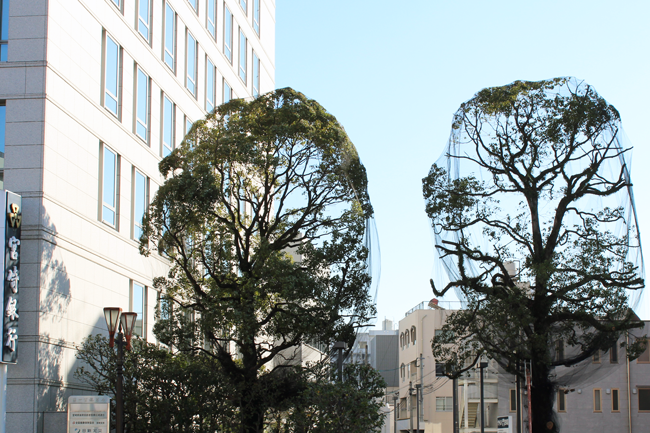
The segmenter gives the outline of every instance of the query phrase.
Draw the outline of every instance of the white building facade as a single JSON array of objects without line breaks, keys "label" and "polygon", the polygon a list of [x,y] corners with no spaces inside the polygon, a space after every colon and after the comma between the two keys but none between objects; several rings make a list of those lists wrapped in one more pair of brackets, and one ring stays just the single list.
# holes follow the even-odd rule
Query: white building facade
[{"label": "white building facade", "polygon": [[150,341],[158,293],[151,287],[154,278],[165,274],[169,264],[162,256],[140,257],[137,243],[143,211],[163,180],[158,173],[158,162],[181,142],[191,123],[230,98],[248,98],[275,89],[275,0],[0,0],[0,141],[4,187],[23,196],[23,236],[20,287],[18,364],[8,366],[7,431],[48,433],[64,431],[67,396],[92,393],[72,376],[78,365],[74,351],[86,335],[106,332],[102,309],[110,305],[138,313],[137,333]]}]

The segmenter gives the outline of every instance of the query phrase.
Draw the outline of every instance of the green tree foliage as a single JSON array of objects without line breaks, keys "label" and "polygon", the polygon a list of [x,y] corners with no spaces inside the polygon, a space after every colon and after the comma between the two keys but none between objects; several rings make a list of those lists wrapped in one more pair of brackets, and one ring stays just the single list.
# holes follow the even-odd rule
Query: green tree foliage
[{"label": "green tree foliage", "polygon": [[[124,399],[126,432],[131,433],[163,432],[167,433],[227,431],[221,427],[231,424],[234,419],[234,408],[228,402],[230,391],[224,387],[225,382],[217,362],[203,354],[177,353],[134,339],[132,351],[125,351],[124,372]],[[100,335],[86,337],[76,355],[84,364],[75,371],[75,378],[90,385],[99,395],[115,395],[117,350],[109,348],[107,339]],[[112,416],[114,425],[114,403],[113,399]]]},{"label": "green tree foliage", "polygon": [[[555,366],[572,366],[615,344],[621,334],[642,326],[628,306],[628,294],[645,286],[640,271],[630,259],[630,247],[640,248],[634,219],[629,217],[631,186],[624,161],[627,150],[620,145],[620,114],[589,86],[564,78],[539,82],[516,82],[508,86],[484,89],[459,108],[454,119],[446,164],[434,164],[422,184],[427,210],[437,237],[436,247],[452,278],[450,283],[440,291],[431,283],[437,297],[454,288],[467,302],[467,309],[453,313],[432,346],[435,358],[447,363],[447,371],[458,373],[472,366],[483,352],[495,359],[510,373],[519,374],[516,366],[531,360],[533,377],[532,407],[533,432],[557,431],[553,410],[556,383],[551,379]],[[515,273],[508,269],[510,262],[518,265]],[[634,355],[640,347],[638,343],[629,350]],[[624,199],[609,207],[621,194]],[[556,351],[558,343],[567,347]],[[615,226],[625,228],[616,233]]]},{"label": "green tree foliage", "polygon": [[316,102],[291,89],[281,89],[250,101],[234,100],[221,106],[204,120],[196,122],[182,145],[160,163],[160,170],[166,180],[153,199],[145,217],[141,248],[142,254],[163,254],[171,263],[169,274],[154,281],[168,301],[154,330],[162,342],[184,353],[203,353],[218,364],[231,389],[231,400],[237,408],[242,432],[262,432],[267,411],[282,408],[305,389],[297,347],[308,342],[328,343],[342,339],[350,342],[356,328],[366,324],[375,311],[369,297],[368,249],[364,245],[365,224],[372,214],[365,171],[350,140],[339,123]]}]

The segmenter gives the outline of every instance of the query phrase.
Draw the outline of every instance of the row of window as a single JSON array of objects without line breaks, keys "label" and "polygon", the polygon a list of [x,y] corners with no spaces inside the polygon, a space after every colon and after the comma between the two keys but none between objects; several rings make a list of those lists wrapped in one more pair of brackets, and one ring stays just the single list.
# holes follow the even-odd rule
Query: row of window
[{"label": "row of window", "polygon": [[[234,25],[234,18],[228,6],[224,2],[224,24],[223,53],[230,63],[233,64],[233,50],[234,28],[238,27],[239,45],[238,75],[247,86],[248,62],[247,55],[248,43],[247,38],[242,28]],[[164,10],[162,23],[163,41],[162,60],[176,74],[177,68],[177,15],[168,1],[164,1]],[[186,29],[185,86],[193,95],[197,96],[197,63],[198,43],[190,31]],[[137,0],[137,30],[144,39],[151,45],[151,34],[152,10],[153,4],[152,0]],[[207,0],[207,12],[206,27],[216,41],[216,0]],[[253,96],[259,96],[259,58],[253,50],[252,55],[253,81]],[[254,0],[254,28],[259,36],[259,0]],[[113,0],[117,6],[121,8],[121,1]],[[241,6],[247,11],[247,3]],[[198,11],[198,6],[194,9]]]},{"label": "row of window", "polygon": [[[640,387],[636,389],[638,396],[638,408],[639,412],[650,412],[650,387]],[[605,389],[606,395],[611,395],[609,406],[610,412],[620,412],[620,393],[619,389]],[[603,390],[596,387],[593,391],[593,411],[599,413],[603,413]],[[567,396],[569,391],[564,389],[558,389],[557,394],[556,403],[558,412],[567,412]],[[509,394],[509,406],[510,412],[516,412],[517,408],[517,394],[516,389],[510,389]]]},{"label": "row of window", "polygon": [[[608,353],[609,355],[609,362],[614,364],[619,362],[619,348],[616,342],[610,349],[602,353],[598,349],[592,356],[592,363],[601,363],[603,354]],[[560,361],[564,359],[564,342],[560,340],[556,342],[555,349],[555,357],[556,361]],[[637,359],[637,363],[650,363],[650,344],[641,355]]]},{"label": "row of window", "polygon": [[9,0],[0,0],[0,62],[7,62],[7,50],[8,35],[9,5]]},{"label": "row of window", "polygon": [[[111,113],[119,119],[121,118],[121,48],[109,34],[105,32],[105,56],[103,105]],[[134,91],[135,99],[135,110],[134,133],[150,146],[150,121],[152,80],[149,76],[140,66],[135,64],[135,87]],[[174,147],[175,104],[164,92],[161,97],[161,104],[162,138],[161,153],[163,157],[169,154]],[[206,66],[206,78],[205,107],[206,111],[212,111],[218,104],[216,100],[217,78],[217,71],[213,62],[207,57]],[[224,78],[222,84],[223,103],[228,102],[234,95],[231,87]],[[187,84],[196,92],[196,80],[195,76]],[[186,123],[191,122],[186,117]],[[256,60],[259,65],[259,59]]]},{"label": "row of window", "polygon": [[415,326],[412,326],[410,330],[405,331],[400,334],[400,347],[402,350],[409,347],[410,344],[416,345],[416,330]]},{"label": "row of window", "polygon": [[[100,220],[106,224],[117,229],[118,227],[120,187],[120,156],[114,151],[106,145],[102,145],[100,161],[101,171],[101,203]],[[149,184],[151,180],[135,167],[132,168],[132,214],[131,237],[137,241],[142,234],[142,220],[149,202]]]}]

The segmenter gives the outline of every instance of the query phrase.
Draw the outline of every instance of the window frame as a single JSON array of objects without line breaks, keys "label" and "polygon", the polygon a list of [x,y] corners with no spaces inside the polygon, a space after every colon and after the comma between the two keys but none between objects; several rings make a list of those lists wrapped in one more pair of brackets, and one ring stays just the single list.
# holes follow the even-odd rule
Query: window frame
[{"label": "window frame", "polygon": [[[650,386],[637,386],[637,394],[638,412],[641,413],[650,413]],[[645,395],[647,393],[648,404],[648,408],[646,409],[641,409],[641,397],[642,391]]]},{"label": "window frame", "polygon": [[[618,413],[620,412],[620,390],[617,388],[612,388],[611,391],[611,412]],[[616,409],[615,407],[616,404]]]},{"label": "window frame", "polygon": [[600,388],[594,388],[592,393],[593,399],[592,398],[593,408],[593,412],[596,413],[602,413],[602,389]]},{"label": "window frame", "polygon": [[252,84],[252,93],[253,97],[258,97],[260,94],[260,60],[255,51],[253,49],[252,53],[253,71],[252,70],[253,75]]},{"label": "window frame", "polygon": [[246,0],[239,0],[239,2],[238,2],[245,15],[248,16],[248,10],[247,12],[248,5],[248,1]]},{"label": "window frame", "polygon": [[[131,238],[136,241],[139,241],[141,235],[143,230],[142,221],[146,212],[149,202],[150,179],[140,170],[134,166],[133,170],[132,203],[132,211]],[[142,176],[143,186],[142,197],[139,196],[138,185],[138,176]],[[142,210],[140,217],[138,214],[138,208],[139,206],[138,199],[143,199]],[[139,217],[140,221],[138,224],[138,215]],[[141,233],[137,233],[138,229]]]},{"label": "window frame", "polygon": [[8,39],[9,17],[9,12],[10,0],[0,0],[0,62],[5,62],[9,60],[7,58],[8,54]]},{"label": "window frame", "polygon": [[[198,58],[198,42],[187,28],[186,32],[185,75],[185,87],[196,99],[198,92],[197,80]],[[193,41],[193,59],[190,59],[190,41]],[[194,61],[192,67],[193,72],[192,77],[190,74],[190,60]],[[190,82],[193,85],[193,91],[189,86]]]},{"label": "window frame", "polygon": [[600,364],[601,362],[601,358],[600,349],[597,349],[592,356],[592,363],[596,364]]},{"label": "window frame", "polygon": [[[176,114],[176,105],[163,91],[162,96],[161,111],[161,146],[160,153],[163,158],[169,155],[174,150],[175,146]],[[171,116],[169,124],[170,142],[168,147],[165,143],[166,128],[167,124],[166,120],[166,101],[168,101],[170,105],[170,116]],[[169,152],[164,152],[167,148]]]},{"label": "window frame", "polygon": [[[153,16],[152,12],[153,8],[152,0],[137,0],[136,5],[136,24],[135,28],[139,35],[150,45],[152,40],[152,29],[151,27]],[[148,22],[144,23],[143,18],[141,14],[143,4],[147,4],[147,21]],[[146,35],[142,33],[141,27],[141,23],[145,26],[147,33]]]},{"label": "window frame", "polygon": [[609,352],[610,364],[618,364],[618,347],[617,343],[613,343],[615,344],[609,349]]},{"label": "window frame", "polygon": [[[453,410],[453,397],[443,396],[436,396],[435,407],[435,411],[438,412],[452,412]],[[438,404],[439,401],[443,403],[440,405]],[[440,406],[442,406],[442,409],[439,409]],[[451,404],[449,404],[450,399],[451,400]]]},{"label": "window frame", "polygon": [[[162,56],[163,63],[175,73],[176,73],[176,68],[177,62],[176,58],[177,48],[177,12],[170,6],[169,1],[165,1],[165,6],[163,9],[163,33]],[[171,38],[171,47],[168,47],[168,37]],[[171,24],[171,35],[168,32],[169,28],[168,24]],[[168,16],[171,12],[171,23],[168,20]],[[168,57],[171,58],[171,66],[168,61]],[[171,52],[167,49],[171,48]]]},{"label": "window frame", "polygon": [[[510,388],[509,391],[509,412],[516,412],[517,410],[517,392],[516,388]],[[513,407],[513,402],[514,404],[514,410]]]},{"label": "window frame", "polygon": [[[560,388],[557,392],[556,405],[556,409],[558,413],[566,413],[567,411],[567,400],[565,390]],[[564,408],[562,409],[561,407],[563,404]]]},{"label": "window frame", "polygon": [[[134,131],[135,135],[149,145],[150,131],[151,91],[151,77],[138,65],[136,65],[135,77],[134,102],[135,124]],[[143,85],[144,84],[145,88],[144,108],[141,106],[142,102],[140,91]],[[141,110],[144,110],[144,118],[141,118]],[[140,130],[140,129],[144,129],[144,137]],[[144,83],[141,80],[144,79]]]},{"label": "window frame", "polygon": [[[100,178],[101,182],[99,188],[100,188],[99,219],[102,223],[119,231],[119,198],[120,158],[118,153],[114,151],[103,142],[100,147],[100,166],[101,174]],[[112,192],[113,204],[106,202],[107,167],[106,164],[107,160],[106,155],[107,152],[112,154],[114,163],[113,168],[112,180],[113,190]],[[113,223],[104,218],[104,213],[105,209],[113,213]]]},{"label": "window frame", "polygon": [[[102,95],[102,105],[105,109],[119,120],[121,120],[122,66],[122,48],[110,34],[104,30],[103,45],[103,50],[104,52],[102,57],[103,61],[102,69],[103,73],[102,78],[102,86],[103,90]],[[108,89],[109,65],[108,57],[109,55],[109,47],[108,43],[109,39],[115,46],[116,53],[115,54],[115,71],[111,71],[111,77],[115,74],[115,89],[116,94],[113,94],[113,89]],[[107,104],[107,97],[114,101],[115,105],[115,112]]]},{"label": "window frame", "polygon": [[234,26],[234,21],[232,13],[224,1],[224,30],[223,53],[232,66],[233,62],[233,58]]},{"label": "window frame", "polygon": [[260,28],[261,4],[261,0],[253,0],[253,28],[258,37],[260,36]]},{"label": "window frame", "polygon": [[248,43],[247,38],[241,27],[239,27],[239,47],[238,76],[246,86],[247,84],[247,53]]},{"label": "window frame", "polygon": [[[217,0],[206,0],[206,28],[211,36],[216,42],[217,36]],[[212,14],[210,9],[212,8]]]},{"label": "window frame", "polygon": [[136,286],[140,288],[142,297],[140,298],[142,312],[138,314],[140,316],[141,324],[140,334],[137,333],[138,325],[138,318],[136,315],[136,322],[133,329],[133,336],[139,337],[146,341],[147,333],[147,286],[134,280],[130,280],[129,301],[129,305],[130,311],[137,313],[135,304]]},{"label": "window frame", "polygon": [[645,344],[645,349],[640,355],[637,359],[636,362],[640,364],[646,364],[650,363],[650,343],[649,345],[647,341]]},{"label": "window frame", "polygon": [[[233,94],[232,87],[227,81],[224,76],[223,80],[222,99],[222,103],[226,103],[233,99]],[[225,96],[227,95],[228,97]]]},{"label": "window frame", "polygon": [[199,0],[187,0],[192,10],[198,15],[199,5]]},{"label": "window frame", "polygon": [[[217,73],[216,66],[206,54],[206,71],[205,75],[206,79],[205,90],[205,110],[210,114],[216,107],[216,83]],[[210,103],[211,107],[208,107]]]}]

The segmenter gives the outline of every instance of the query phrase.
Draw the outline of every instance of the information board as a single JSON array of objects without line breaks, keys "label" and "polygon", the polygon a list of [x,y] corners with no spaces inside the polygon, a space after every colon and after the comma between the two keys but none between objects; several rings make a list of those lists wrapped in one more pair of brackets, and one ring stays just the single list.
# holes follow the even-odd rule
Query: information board
[{"label": "information board", "polygon": [[109,433],[110,423],[109,419],[110,415],[110,398],[107,396],[70,396],[68,400],[68,433]]}]

